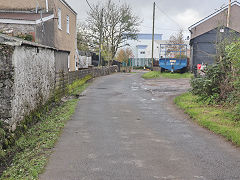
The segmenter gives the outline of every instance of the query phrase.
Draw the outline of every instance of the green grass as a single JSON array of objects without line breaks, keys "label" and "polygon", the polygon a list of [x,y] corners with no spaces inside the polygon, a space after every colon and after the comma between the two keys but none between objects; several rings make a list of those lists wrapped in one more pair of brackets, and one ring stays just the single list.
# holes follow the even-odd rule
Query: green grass
[{"label": "green grass", "polygon": [[[75,110],[78,100],[79,99],[71,99],[66,102],[54,108],[47,114],[42,114],[40,118],[41,121],[29,129],[28,129],[26,133],[16,141],[15,146],[9,151],[16,153],[12,161],[10,166],[4,171],[0,179],[3,180],[16,180],[14,179],[22,180],[29,179],[33,180],[38,179],[39,174],[42,173],[47,163],[49,155],[52,153],[52,149],[54,146],[60,134],[66,123],[71,117]],[[80,93],[87,87],[86,81],[89,80],[89,77],[84,78],[84,79],[76,81],[71,88],[73,95]]]},{"label": "green grass", "polygon": [[71,85],[68,86],[68,93],[72,95],[78,95],[88,86],[88,82],[87,84],[86,82],[92,79],[92,75],[88,75],[83,78],[84,79],[74,81]]},{"label": "green grass", "polygon": [[233,112],[231,108],[225,108],[218,106],[207,105],[207,104],[198,101],[199,98],[191,93],[185,93],[175,98],[175,103],[182,109],[195,121],[200,125],[210,130],[211,131],[224,137],[229,141],[230,141],[238,146],[240,146],[240,122],[236,121],[233,120]]},{"label": "green grass", "polygon": [[190,73],[186,73],[182,74],[178,73],[165,73],[167,72],[162,73],[159,71],[151,71],[149,72],[148,72],[142,75],[142,78],[147,79],[154,79],[161,78],[176,79],[187,78],[191,78],[193,75]]}]

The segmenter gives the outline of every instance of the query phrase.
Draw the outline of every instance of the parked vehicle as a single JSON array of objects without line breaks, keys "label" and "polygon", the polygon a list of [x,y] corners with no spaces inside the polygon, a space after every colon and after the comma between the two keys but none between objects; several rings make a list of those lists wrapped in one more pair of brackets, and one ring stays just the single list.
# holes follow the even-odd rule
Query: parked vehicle
[{"label": "parked vehicle", "polygon": [[162,69],[164,72],[164,70],[168,70],[172,72],[174,72],[178,70],[184,71],[185,72],[187,68],[188,64],[187,51],[187,45],[185,44],[160,44],[160,55],[161,55],[165,54],[159,59],[159,65]]}]

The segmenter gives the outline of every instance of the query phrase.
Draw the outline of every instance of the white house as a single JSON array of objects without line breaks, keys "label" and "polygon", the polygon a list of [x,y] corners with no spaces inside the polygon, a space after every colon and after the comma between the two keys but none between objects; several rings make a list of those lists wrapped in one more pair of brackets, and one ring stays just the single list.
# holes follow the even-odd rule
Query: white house
[{"label": "white house", "polygon": [[[140,59],[145,58],[143,59],[148,59],[152,58],[152,34],[138,34],[137,36],[137,40],[132,40],[130,39],[126,41],[126,45],[132,50],[133,54],[133,58]],[[162,40],[162,34],[155,34],[154,39],[154,57],[155,59],[159,59],[160,55],[160,44],[164,44],[167,43],[167,40]]]}]

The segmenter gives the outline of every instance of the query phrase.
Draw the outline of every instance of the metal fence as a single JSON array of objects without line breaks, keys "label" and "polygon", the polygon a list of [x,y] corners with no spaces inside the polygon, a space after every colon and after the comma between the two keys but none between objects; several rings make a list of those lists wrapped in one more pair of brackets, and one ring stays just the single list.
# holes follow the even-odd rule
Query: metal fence
[{"label": "metal fence", "polygon": [[[152,67],[152,59],[150,58],[130,58],[128,61],[128,63],[124,62],[122,64],[123,67],[129,66],[134,67]],[[154,58],[154,62],[156,61]]]}]

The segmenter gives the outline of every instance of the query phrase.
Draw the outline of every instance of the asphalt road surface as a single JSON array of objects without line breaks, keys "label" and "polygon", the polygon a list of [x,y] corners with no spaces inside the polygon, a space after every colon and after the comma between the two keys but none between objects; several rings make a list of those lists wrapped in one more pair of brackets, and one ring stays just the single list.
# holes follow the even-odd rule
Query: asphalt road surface
[{"label": "asphalt road surface", "polygon": [[198,126],[172,104],[173,96],[189,90],[189,80],[185,79],[177,80],[160,79],[158,80],[142,80],[141,73],[121,74],[117,73],[113,75],[97,78],[80,99],[76,112],[73,117],[67,124],[61,137],[55,148],[44,173],[40,177],[41,180],[154,180],[158,179],[163,180],[240,180],[240,151],[222,138]]}]

